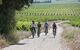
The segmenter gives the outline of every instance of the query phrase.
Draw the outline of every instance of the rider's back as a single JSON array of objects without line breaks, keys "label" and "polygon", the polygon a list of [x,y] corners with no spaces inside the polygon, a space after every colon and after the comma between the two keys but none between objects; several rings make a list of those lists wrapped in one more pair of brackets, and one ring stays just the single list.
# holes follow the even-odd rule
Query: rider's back
[{"label": "rider's back", "polygon": [[53,25],[53,29],[56,29],[57,27],[55,23]]}]

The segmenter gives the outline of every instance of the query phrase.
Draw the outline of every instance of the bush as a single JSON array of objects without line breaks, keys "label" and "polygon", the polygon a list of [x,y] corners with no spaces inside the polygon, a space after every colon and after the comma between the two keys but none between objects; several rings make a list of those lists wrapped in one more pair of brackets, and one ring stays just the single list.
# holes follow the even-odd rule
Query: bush
[{"label": "bush", "polygon": [[19,30],[23,30],[22,29],[23,24],[26,28],[26,31],[29,31],[30,29],[31,22],[23,21],[18,21],[17,23],[17,27]]}]

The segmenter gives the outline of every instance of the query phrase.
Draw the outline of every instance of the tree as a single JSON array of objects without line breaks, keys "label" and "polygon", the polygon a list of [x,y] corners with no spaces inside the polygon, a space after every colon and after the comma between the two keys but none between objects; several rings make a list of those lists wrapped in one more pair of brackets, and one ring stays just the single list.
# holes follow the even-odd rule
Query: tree
[{"label": "tree", "polygon": [[14,26],[16,26],[15,15],[15,10],[21,10],[21,8],[25,5],[27,5],[29,8],[30,4],[31,2],[32,4],[33,0],[0,0],[0,4],[1,2],[0,7],[0,34],[5,36],[6,38],[6,35],[10,35],[10,33],[12,33],[16,27]]}]

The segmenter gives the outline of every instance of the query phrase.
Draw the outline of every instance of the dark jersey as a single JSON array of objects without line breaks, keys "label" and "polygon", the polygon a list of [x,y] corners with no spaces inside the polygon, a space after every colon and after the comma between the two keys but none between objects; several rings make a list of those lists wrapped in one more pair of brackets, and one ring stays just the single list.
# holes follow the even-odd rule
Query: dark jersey
[{"label": "dark jersey", "polygon": [[53,29],[56,29],[57,28],[56,24],[53,24]]},{"label": "dark jersey", "polygon": [[41,24],[36,25],[38,26],[39,29],[41,26]]}]

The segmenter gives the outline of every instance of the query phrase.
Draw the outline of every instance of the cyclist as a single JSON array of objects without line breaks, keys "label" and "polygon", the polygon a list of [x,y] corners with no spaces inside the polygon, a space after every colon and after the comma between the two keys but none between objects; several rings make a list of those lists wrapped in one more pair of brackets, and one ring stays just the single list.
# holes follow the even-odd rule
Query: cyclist
[{"label": "cyclist", "polygon": [[34,38],[36,31],[36,26],[35,21],[32,21],[31,28],[30,29],[32,33],[33,38]]},{"label": "cyclist", "polygon": [[53,27],[53,31],[54,39],[56,35],[56,31],[57,27],[55,21],[52,26]]},{"label": "cyclist", "polygon": [[41,29],[41,23],[39,21],[37,25],[38,29],[37,36],[40,37]]},{"label": "cyclist", "polygon": [[46,21],[44,25],[45,31],[45,35],[47,35],[48,31],[48,23]]}]

